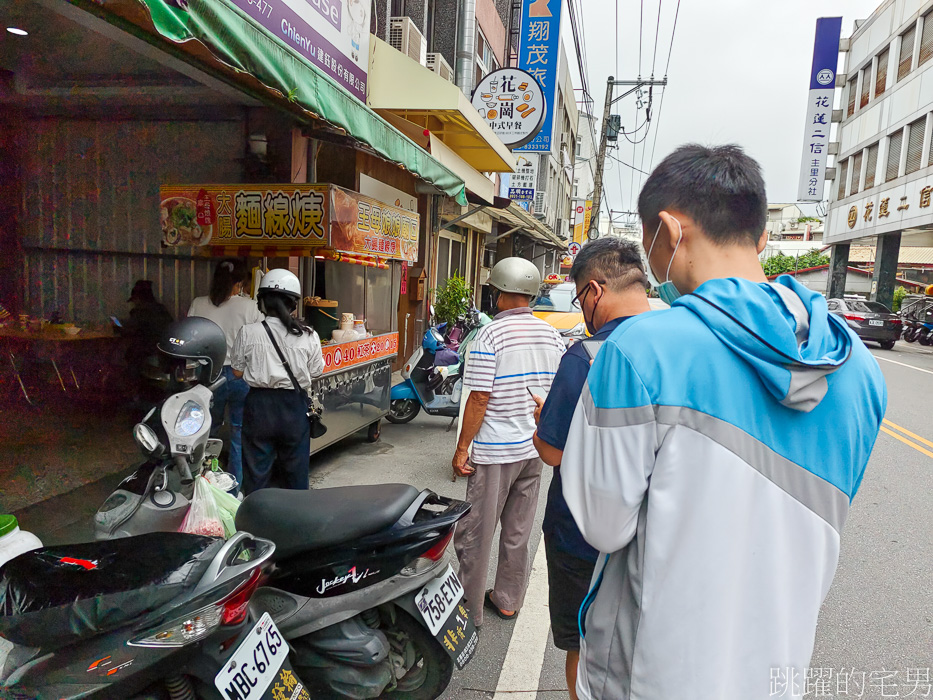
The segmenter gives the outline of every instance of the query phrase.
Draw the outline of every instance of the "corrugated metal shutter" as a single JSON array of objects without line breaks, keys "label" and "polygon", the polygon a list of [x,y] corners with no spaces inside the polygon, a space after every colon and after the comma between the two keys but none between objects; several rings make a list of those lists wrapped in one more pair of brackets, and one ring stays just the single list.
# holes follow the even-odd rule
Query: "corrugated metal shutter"
[{"label": "corrugated metal shutter", "polygon": [[917,171],[922,167],[922,151],[923,147],[926,117],[917,120],[909,125],[909,131],[907,153],[905,174],[909,174]]},{"label": "corrugated metal shutter", "polygon": [[918,65],[922,65],[933,57],[933,12],[924,15],[923,20],[923,28],[921,38],[921,42]]},{"label": "corrugated metal shutter", "polygon": [[190,256],[188,249],[169,255],[161,247],[158,201],[158,185],[242,181],[242,122],[107,122],[49,119],[31,121],[24,130],[24,193],[20,229],[24,252],[24,302],[30,314],[46,317],[57,311],[70,320],[88,323],[105,322],[109,316],[126,314],[128,292],[136,279],[152,279],[156,295],[177,318],[185,314],[192,298],[208,291],[213,261]]},{"label": "corrugated metal shutter", "polygon": [[886,83],[890,52],[889,48],[878,55],[878,60],[875,83],[875,97],[882,95],[886,89]]},{"label": "corrugated metal shutter", "polygon": [[846,188],[848,168],[850,159],[845,159],[839,166],[838,175],[837,200],[845,199],[846,194]]},{"label": "corrugated metal shutter", "polygon": [[866,172],[865,179],[864,190],[874,187],[875,181],[875,177],[877,166],[877,159],[879,148],[879,144],[876,143],[868,148],[867,153]]},{"label": "corrugated metal shutter", "polygon": [[848,93],[847,116],[851,116],[855,113],[855,108],[857,92],[857,80],[851,80],[848,85]]},{"label": "corrugated metal shutter", "polygon": [[861,109],[869,103],[871,94],[871,64],[861,71],[860,70],[861,81],[861,92],[859,104]]},{"label": "corrugated metal shutter", "polygon": [[897,80],[900,81],[910,73],[913,53],[916,35],[916,30],[915,25],[901,36],[901,45],[900,49]]},{"label": "corrugated metal shutter", "polygon": [[861,173],[861,167],[863,156],[863,152],[857,152],[851,159],[851,181],[849,194],[852,195],[858,193]]},{"label": "corrugated metal shutter", "polygon": [[901,149],[903,138],[903,131],[901,130],[890,135],[886,167],[885,182],[890,181],[898,177],[899,165]]}]

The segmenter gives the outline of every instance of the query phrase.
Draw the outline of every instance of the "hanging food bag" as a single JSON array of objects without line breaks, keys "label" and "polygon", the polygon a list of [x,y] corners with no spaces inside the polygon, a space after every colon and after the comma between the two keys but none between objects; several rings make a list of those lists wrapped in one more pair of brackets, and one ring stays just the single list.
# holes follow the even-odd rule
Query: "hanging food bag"
[{"label": "hanging food bag", "polygon": [[219,509],[208,481],[203,477],[199,476],[195,481],[194,491],[190,507],[179,532],[218,537],[224,537],[225,533]]}]

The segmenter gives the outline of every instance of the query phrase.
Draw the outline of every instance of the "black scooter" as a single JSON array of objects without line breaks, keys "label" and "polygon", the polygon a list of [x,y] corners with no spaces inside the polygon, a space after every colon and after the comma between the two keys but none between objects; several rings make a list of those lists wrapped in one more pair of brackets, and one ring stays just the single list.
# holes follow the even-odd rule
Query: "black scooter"
[{"label": "black scooter", "polygon": [[227,542],[217,538],[175,533],[153,533],[109,542],[47,547],[19,556],[0,568],[0,698],[132,698],[136,700],[198,698],[273,699],[288,685],[290,697],[309,697],[287,661],[288,646],[269,617],[251,618],[248,604],[276,547],[270,541],[239,532]]}]

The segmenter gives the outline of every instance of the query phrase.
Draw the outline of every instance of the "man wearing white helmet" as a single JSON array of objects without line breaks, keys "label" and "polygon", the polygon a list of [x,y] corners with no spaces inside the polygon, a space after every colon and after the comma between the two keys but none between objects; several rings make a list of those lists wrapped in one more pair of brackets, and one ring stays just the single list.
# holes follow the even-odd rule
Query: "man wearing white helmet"
[{"label": "man wearing white helmet", "polygon": [[244,378],[250,388],[244,408],[242,441],[244,469],[243,490],[247,494],[270,485],[307,490],[309,482],[310,430],[307,398],[313,379],[323,373],[323,359],[320,341],[316,332],[293,316],[301,299],[300,282],[294,274],[284,269],[273,269],[263,276],[257,293],[259,310],[267,316],[266,320],[243,326],[237,335],[231,360],[234,375]]},{"label": "man wearing white helmet", "polygon": [[[494,302],[500,313],[478,333],[468,353],[463,386],[471,391],[465,409],[459,441],[452,463],[455,474],[469,477],[466,499],[474,506],[458,526],[454,540],[466,596],[473,605],[477,627],[482,624],[484,606],[503,620],[515,619],[522,605],[529,573],[528,545],[538,498],[542,463],[533,444],[535,403],[531,394],[546,395],[565,348],[558,331],[532,314],[530,305],[541,283],[540,271],[529,261],[515,256],[499,261],[491,271],[489,283],[497,295]],[[494,533],[501,520],[501,530],[495,586],[486,591],[487,574]]]}]

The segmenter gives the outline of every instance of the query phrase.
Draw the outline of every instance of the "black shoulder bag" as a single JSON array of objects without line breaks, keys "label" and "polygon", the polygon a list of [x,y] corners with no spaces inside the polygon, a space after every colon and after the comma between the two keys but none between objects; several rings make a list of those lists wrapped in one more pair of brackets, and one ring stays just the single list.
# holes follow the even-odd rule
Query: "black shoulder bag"
[{"label": "black shoulder bag", "polygon": [[[312,439],[320,438],[326,433],[327,429],[322,421],[321,412],[313,406],[311,397],[307,395],[307,415],[310,427],[310,435]],[[295,389],[299,394],[303,393],[301,387],[293,373],[288,362],[278,344],[270,328],[265,320],[261,322],[268,335],[272,344],[290,379]]]}]

